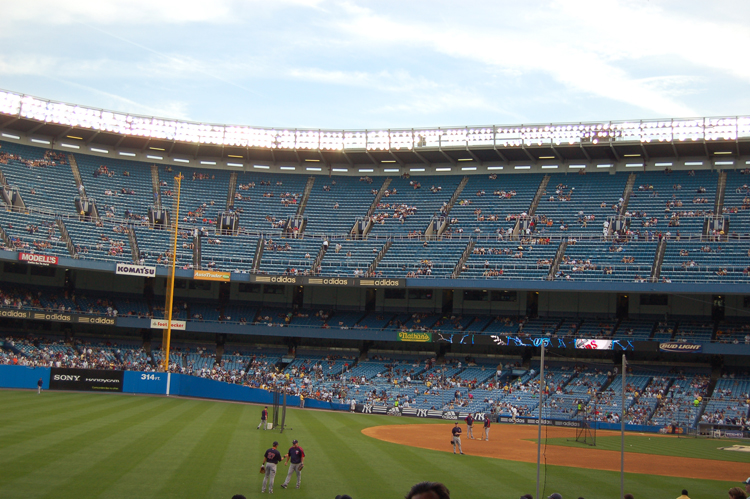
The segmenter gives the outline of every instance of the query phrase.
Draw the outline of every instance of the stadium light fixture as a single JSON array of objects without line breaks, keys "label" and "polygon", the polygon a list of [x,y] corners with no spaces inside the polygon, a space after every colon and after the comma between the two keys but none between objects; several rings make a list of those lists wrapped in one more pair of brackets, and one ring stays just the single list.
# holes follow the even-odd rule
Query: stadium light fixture
[{"label": "stadium light fixture", "polygon": [[502,166],[491,166],[487,167],[487,170],[502,170],[505,168]]},{"label": "stadium light fixture", "polygon": [[439,167],[441,168],[436,168],[436,171],[442,172],[446,171],[450,171],[453,170],[449,167]]},{"label": "stadium light fixture", "polygon": [[185,163],[189,163],[189,161],[188,159],[178,158],[174,158],[173,160],[174,162]]},{"label": "stadium light fixture", "polygon": [[410,168],[410,172],[424,172],[425,170],[425,168]]},{"label": "stadium light fixture", "polygon": [[531,166],[527,165],[523,165],[519,166],[514,166],[514,169],[521,170],[527,170],[531,169]]},{"label": "stadium light fixture", "polygon": [[359,169],[358,171],[361,173],[371,173],[375,170],[371,169]]},{"label": "stadium light fixture", "polygon": [[555,159],[555,156],[541,156],[537,159],[544,160],[551,159]]},{"label": "stadium light fixture", "polygon": [[734,154],[730,151],[716,151],[715,150],[714,155],[729,155]]},{"label": "stadium light fixture", "polygon": [[50,143],[50,141],[41,139],[37,139],[33,138],[32,137],[31,142],[36,143],[44,144],[49,145]]},{"label": "stadium light fixture", "polygon": [[99,148],[92,147],[91,146],[90,151],[104,154],[108,154],[109,152],[108,150]]},{"label": "stadium light fixture", "polygon": [[147,155],[146,158],[148,159],[163,160],[163,158],[162,156],[152,155]]},{"label": "stadium light fixture", "polygon": [[237,167],[242,167],[245,165],[241,163],[228,162],[227,164],[228,166]]},{"label": "stadium light fixture", "polygon": [[639,153],[637,154],[626,154],[622,156],[624,157],[641,157],[641,154]]},{"label": "stadium light fixture", "polygon": [[733,165],[734,163],[734,161],[717,161],[716,160],[715,165],[720,166],[724,166]]},{"label": "stadium light fixture", "polygon": [[558,165],[542,165],[541,169],[557,169],[558,167]]},{"label": "stadium light fixture", "polygon": [[612,166],[612,164],[596,164],[597,168],[611,168]]},{"label": "stadium light fixture", "polygon": [[464,171],[473,171],[477,169],[477,167],[462,167],[461,170]]},{"label": "stadium light fixture", "polygon": [[61,146],[74,149],[80,149],[80,146],[75,144],[61,143],[60,144]]},{"label": "stadium light fixture", "polygon": [[673,163],[671,162],[659,162],[655,163],[656,168],[657,167],[668,167],[673,165]]},{"label": "stadium light fixture", "polygon": [[695,161],[691,162],[685,162],[685,166],[702,166],[703,164],[703,162],[702,161],[698,162]]},{"label": "stadium light fixture", "polygon": [[321,171],[321,168],[319,167],[307,167],[306,170],[309,171]]},{"label": "stadium light fixture", "polygon": [[585,169],[586,167],[586,165],[583,165],[578,164],[574,165],[568,165],[568,168],[571,169]]},{"label": "stadium light fixture", "polygon": [[270,169],[270,166],[266,165],[253,165],[253,168],[258,169]]},{"label": "stadium light fixture", "polygon": [[473,158],[458,158],[457,161],[466,162],[466,161],[470,162],[473,161]]},{"label": "stadium light fixture", "polygon": [[318,159],[305,159],[305,162],[320,162],[320,160]]},{"label": "stadium light fixture", "polygon": [[642,163],[626,163],[626,168],[633,168],[638,167],[642,167],[645,165]]},{"label": "stadium light fixture", "polygon": [[381,163],[395,163],[398,161],[394,160],[381,160]]},{"label": "stadium light fixture", "polygon": [[165,149],[163,148],[151,146],[148,148],[151,150],[161,151],[165,151]]},{"label": "stadium light fixture", "polygon": [[135,157],[136,155],[135,153],[129,152],[125,152],[121,151],[120,150],[119,155],[124,156],[131,157]]},{"label": "stadium light fixture", "polygon": [[14,135],[12,134],[2,133],[2,137],[18,140],[20,140],[20,136]]},{"label": "stadium light fixture", "polygon": [[332,171],[335,172],[348,172],[348,169],[346,168],[332,168]]},{"label": "stadium light fixture", "polygon": [[240,159],[244,157],[241,155],[237,155],[229,154],[228,157],[235,158],[240,158]]},{"label": "stadium light fixture", "polygon": [[218,164],[214,161],[203,161],[203,160],[199,162],[201,163],[199,164],[204,165],[215,165]]},{"label": "stadium light fixture", "polygon": [[296,167],[292,166],[282,166],[281,165],[280,170],[296,170]]},{"label": "stadium light fixture", "polygon": [[388,168],[383,170],[383,171],[389,173],[396,173],[400,171],[399,169],[395,168]]},{"label": "stadium light fixture", "polygon": [[83,140],[83,138],[82,137],[67,135],[66,138],[68,138],[76,140]]}]

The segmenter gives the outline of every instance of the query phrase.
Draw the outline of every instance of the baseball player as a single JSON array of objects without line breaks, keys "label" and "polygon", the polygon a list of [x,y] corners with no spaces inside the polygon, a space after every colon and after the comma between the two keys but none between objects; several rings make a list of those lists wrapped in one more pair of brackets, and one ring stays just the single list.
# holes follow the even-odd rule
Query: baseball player
[{"label": "baseball player", "polygon": [[267,424],[266,424],[268,417],[268,411],[267,406],[264,406],[264,409],[262,410],[261,417],[261,421],[257,428],[255,429],[259,429],[263,427],[265,431],[267,428]]},{"label": "baseball player", "polygon": [[282,458],[280,452],[277,450],[278,442],[274,441],[271,448],[265,451],[262,467],[263,465],[265,468],[265,474],[262,485],[261,493],[265,492],[267,485],[268,487],[268,492],[273,494],[273,486],[275,478],[277,465]]},{"label": "baseball player", "polygon": [[456,454],[456,449],[458,449],[459,453],[463,455],[461,444],[461,440],[460,436],[462,432],[461,428],[458,421],[456,421],[454,426],[451,431],[452,431],[452,437],[453,453]]},{"label": "baseball player", "polygon": [[305,454],[298,444],[298,440],[294,439],[292,442],[292,446],[285,457],[285,465],[288,465],[291,460],[291,465],[289,468],[287,476],[281,487],[286,489],[294,472],[296,472],[297,476],[297,483],[296,488],[299,489],[301,482],[301,473],[304,463]]},{"label": "baseball player", "polygon": [[480,440],[485,439],[483,440],[489,441],[490,425],[491,425],[490,418],[490,414],[486,414],[485,417],[483,425],[483,431],[482,438],[480,438]]},{"label": "baseball player", "polygon": [[467,426],[467,435],[468,435],[470,439],[474,439],[473,434],[473,424],[474,420],[473,416],[470,412],[465,419]]},{"label": "baseball player", "polygon": [[42,390],[43,386],[43,380],[41,377],[38,381],[38,394],[40,394]]}]

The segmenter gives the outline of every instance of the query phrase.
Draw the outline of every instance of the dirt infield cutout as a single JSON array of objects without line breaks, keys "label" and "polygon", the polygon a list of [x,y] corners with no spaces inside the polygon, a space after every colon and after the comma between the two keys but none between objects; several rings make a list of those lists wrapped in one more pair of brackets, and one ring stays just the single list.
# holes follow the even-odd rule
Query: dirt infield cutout
[{"label": "dirt infield cutout", "polygon": [[[747,463],[734,462],[625,452],[625,472],[630,473],[728,481],[733,482],[747,475]],[[476,439],[469,439],[465,434],[461,437],[464,454],[521,462],[536,463],[537,451],[537,428],[533,426],[507,425],[496,424],[491,427],[490,441],[480,441],[481,428],[477,427],[474,431]],[[369,427],[362,430],[364,435],[388,442],[439,451],[453,452],[449,442],[451,425],[427,424],[410,424]],[[601,450],[593,447],[580,448],[547,444],[546,449],[546,463],[552,465],[611,471],[620,471],[620,453],[616,451]],[[544,429],[547,438],[574,438],[576,433],[572,429],[549,427]],[[604,436],[620,435],[617,431],[599,431],[597,435]]]}]

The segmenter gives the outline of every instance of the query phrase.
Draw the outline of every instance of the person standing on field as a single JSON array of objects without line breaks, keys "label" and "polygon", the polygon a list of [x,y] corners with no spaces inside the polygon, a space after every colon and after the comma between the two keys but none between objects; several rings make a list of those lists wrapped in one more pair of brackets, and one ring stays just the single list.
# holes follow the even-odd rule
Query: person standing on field
[{"label": "person standing on field", "polygon": [[291,462],[286,479],[285,480],[281,487],[286,489],[294,472],[296,472],[297,476],[297,483],[296,488],[299,489],[301,484],[301,472],[303,467],[305,455],[303,450],[299,447],[298,440],[294,439],[292,442],[292,446],[285,457],[285,465],[287,465]]},{"label": "person standing on field", "polygon": [[275,478],[277,465],[280,460],[282,459],[279,451],[277,450],[278,442],[274,441],[271,448],[265,451],[262,466],[265,466],[265,474],[262,485],[261,493],[264,493],[267,487],[269,493],[273,493],[273,486]]},{"label": "person standing on field", "polygon": [[262,425],[265,431],[267,429],[267,425],[268,413],[267,406],[265,406],[261,414],[261,421],[260,423],[256,429],[260,429]]},{"label": "person standing on field", "polygon": [[470,439],[474,439],[473,432],[473,424],[474,420],[473,416],[470,412],[466,417],[465,419],[467,426],[467,435]]},{"label": "person standing on field", "polygon": [[483,439],[487,441],[489,441],[489,437],[491,421],[490,420],[491,415],[487,414],[486,413],[483,425],[483,431],[482,438],[479,440]]},{"label": "person standing on field", "polygon": [[455,455],[458,448],[459,453],[463,455],[461,444],[461,440],[460,436],[462,432],[461,428],[458,421],[456,421],[451,431],[452,433],[452,439],[453,451]]},{"label": "person standing on field", "polygon": [[37,386],[38,384],[38,394],[40,394],[43,386],[43,380],[41,377],[38,381]]}]

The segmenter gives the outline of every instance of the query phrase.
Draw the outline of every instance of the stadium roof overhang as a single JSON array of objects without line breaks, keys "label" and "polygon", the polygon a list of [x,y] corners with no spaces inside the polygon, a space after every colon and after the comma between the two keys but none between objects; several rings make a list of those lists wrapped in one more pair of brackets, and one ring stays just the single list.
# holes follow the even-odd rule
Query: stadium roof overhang
[{"label": "stadium roof overhang", "polygon": [[0,90],[0,130],[7,136],[43,137],[53,145],[64,142],[76,145],[83,152],[92,147],[157,154],[167,157],[206,158],[247,163],[333,166],[338,165],[377,168],[444,165],[460,166],[504,164],[582,163],[675,160],[686,158],[730,159],[750,156],[750,117],[703,118],[555,124],[451,127],[378,130],[332,130],[288,129],[206,124],[127,114],[55,102]]}]

